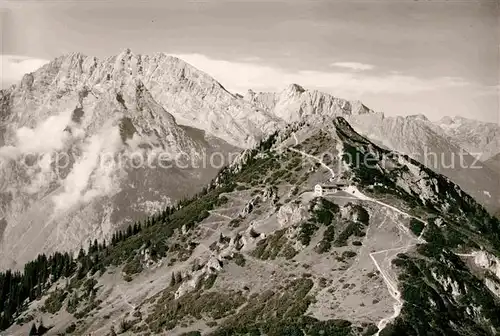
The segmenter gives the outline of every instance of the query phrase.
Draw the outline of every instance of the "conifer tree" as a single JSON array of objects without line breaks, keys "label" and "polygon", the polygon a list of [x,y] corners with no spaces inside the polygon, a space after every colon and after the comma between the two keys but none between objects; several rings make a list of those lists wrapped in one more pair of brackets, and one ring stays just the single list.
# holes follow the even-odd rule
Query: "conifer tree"
[{"label": "conifer tree", "polygon": [[127,228],[126,237],[128,237],[132,236],[133,231],[132,230],[132,226],[129,225]]},{"label": "conifer tree", "polygon": [[35,323],[33,323],[30,330],[29,335],[31,336],[38,335],[38,331],[36,326]]},{"label": "conifer tree", "polygon": [[177,271],[175,280],[176,284],[177,284],[181,283],[183,279],[182,276],[182,275],[179,271],[178,273]]},{"label": "conifer tree", "polygon": [[170,286],[174,286],[176,283],[176,279],[173,271],[171,274],[171,277]]}]

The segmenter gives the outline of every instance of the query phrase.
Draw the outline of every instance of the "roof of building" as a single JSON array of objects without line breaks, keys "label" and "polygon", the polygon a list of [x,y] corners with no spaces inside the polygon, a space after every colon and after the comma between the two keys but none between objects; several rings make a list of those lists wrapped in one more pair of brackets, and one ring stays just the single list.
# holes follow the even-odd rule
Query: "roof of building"
[{"label": "roof of building", "polygon": [[345,182],[337,182],[339,183],[325,184],[318,184],[315,186],[321,186],[323,188],[335,188],[339,186],[343,186],[348,184]]}]

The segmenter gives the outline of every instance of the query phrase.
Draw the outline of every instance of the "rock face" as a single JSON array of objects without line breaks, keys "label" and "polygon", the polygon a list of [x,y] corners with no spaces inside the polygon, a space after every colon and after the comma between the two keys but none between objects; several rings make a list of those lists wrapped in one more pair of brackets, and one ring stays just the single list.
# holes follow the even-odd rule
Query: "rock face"
[{"label": "rock face", "polygon": [[251,92],[247,95],[246,99],[258,106],[269,111],[274,115],[288,122],[298,122],[308,118],[328,116],[330,119],[334,116],[344,116],[371,113],[372,111],[359,102],[352,102],[332,96],[328,94],[314,90],[314,91],[307,90],[296,84],[291,84],[286,89],[279,93],[257,93]]},{"label": "rock face", "polygon": [[[161,54],[153,56],[137,56],[128,51],[104,61],[78,54],[71,54],[57,59],[31,74],[25,75],[19,85],[0,92],[0,212],[0,267],[14,267],[34,258],[37,254],[78,249],[90,240],[107,238],[117,227],[121,227],[156,211],[175,200],[195,192],[212,179],[225,159],[211,163],[212,154],[238,152],[238,148],[215,136],[216,130],[212,132],[180,125],[169,108],[185,119],[194,118],[190,113],[198,112],[200,116],[221,113],[214,125],[226,125],[226,118],[232,118],[230,113],[244,104],[229,103],[237,100],[212,79],[181,61]],[[239,130],[236,137],[227,136],[233,143],[253,142]],[[207,120],[201,120],[207,130],[212,129]],[[233,110],[226,109],[224,103],[233,106]],[[215,106],[218,100],[223,101],[220,107]]]},{"label": "rock face", "polygon": [[236,146],[245,147],[251,146],[262,133],[276,126],[277,119],[225,90],[219,83],[209,76],[177,58],[160,53],[153,55],[136,55],[127,49],[118,55],[101,61],[94,57],[90,57],[77,53],[71,54],[57,58],[34,73],[26,75],[19,86],[12,93],[16,98],[10,113],[15,114],[20,123],[24,125],[54,113],[53,109],[66,107],[74,109],[75,94],[99,97],[103,94],[110,93],[115,94],[134,87],[134,83],[141,83],[155,101],[172,114],[179,122],[205,131],[211,135],[219,137]]},{"label": "rock face", "polygon": [[306,208],[302,204],[288,203],[280,207],[277,215],[277,219],[279,224],[281,228],[284,228],[294,226],[304,221],[308,218],[309,214]]},{"label": "rock face", "polygon": [[494,169],[480,161],[453,141],[449,139],[447,135],[423,116],[395,117],[387,117],[380,113],[357,115],[347,118],[354,129],[382,146],[408,155],[437,172],[447,176],[487,207],[490,211],[494,211],[500,207],[500,175]]},{"label": "rock face", "polygon": [[461,147],[471,153],[477,153],[483,161],[488,159],[500,153],[500,125],[497,123],[488,123],[456,116],[457,117],[445,117],[435,123],[449,138]]},{"label": "rock face", "polygon": [[483,280],[488,289],[492,292],[498,297],[500,297],[500,259],[493,255],[483,250],[479,251],[475,251],[471,253],[474,259],[473,260],[474,264],[487,272],[490,272],[491,275],[483,278]]},{"label": "rock face", "polygon": [[496,257],[485,251],[477,251],[473,253],[474,257],[474,263],[478,266],[482,268],[486,269],[490,271],[499,279],[500,279],[500,260]]},{"label": "rock face", "polygon": [[[161,208],[170,202],[195,192],[213,178],[222,164],[213,160],[212,154],[227,154],[248,148],[235,164],[240,167],[251,154],[250,148],[265,135],[281,129],[289,122],[299,122],[321,128],[336,116],[346,117],[356,130],[389,148],[407,153],[423,163],[426,152],[441,156],[430,168],[448,176],[490,209],[499,209],[500,178],[491,168],[471,169],[449,164],[451,157],[458,158],[462,146],[471,150],[486,144],[490,154],[494,152],[498,132],[488,124],[486,131],[478,124],[444,120],[439,127],[421,116],[402,118],[387,118],[358,102],[352,102],[293,84],[278,93],[256,93],[250,90],[244,97],[230,93],[214,79],[179,59],[160,53],[152,55],[137,55],[127,49],[118,55],[102,60],[76,53],[59,57],[33,73],[25,75],[19,85],[0,91],[0,240],[0,267],[15,267],[43,252],[77,249],[92,239],[104,239],[114,230]],[[465,153],[465,163],[469,168],[475,159]],[[469,136],[461,135],[467,127],[476,130]]]},{"label": "rock face", "polygon": [[499,173],[500,173],[500,153],[499,153],[485,161],[485,164],[489,166],[490,168]]}]

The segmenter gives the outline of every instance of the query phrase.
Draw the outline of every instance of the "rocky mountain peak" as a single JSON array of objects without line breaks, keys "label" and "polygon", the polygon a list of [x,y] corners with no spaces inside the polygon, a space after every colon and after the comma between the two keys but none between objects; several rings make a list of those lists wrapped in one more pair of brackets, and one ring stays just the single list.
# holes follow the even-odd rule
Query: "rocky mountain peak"
[{"label": "rocky mountain peak", "polygon": [[29,84],[34,82],[43,85],[57,84],[58,89],[68,89],[72,86],[79,84],[91,86],[99,84],[107,86],[120,86],[130,82],[134,83],[133,79],[139,79],[146,83],[152,80],[168,81],[171,85],[175,81],[188,81],[201,87],[223,89],[221,85],[211,77],[180,59],[163,53],[157,53],[150,55],[137,54],[128,48],[115,55],[102,60],[95,57],[91,57],[78,52],[69,53],[56,58],[33,73],[25,75],[22,83]]},{"label": "rocky mountain peak", "polygon": [[297,84],[293,83],[292,82],[282,93],[290,96],[293,95],[299,95],[306,91],[303,87]]},{"label": "rocky mountain peak", "polygon": [[456,117],[447,116],[443,116],[445,117],[441,118],[438,122],[442,124],[446,124],[448,125],[454,123],[454,120],[456,120]]},{"label": "rocky mountain peak", "polygon": [[417,114],[413,115],[407,116],[408,119],[413,120],[417,120],[427,122],[429,122],[429,120],[425,115],[421,114]]},{"label": "rocky mountain peak", "polygon": [[459,116],[455,116],[451,117],[444,117],[433,124],[440,128],[449,139],[471,153],[479,155],[482,160],[487,160],[500,152],[500,125],[495,123],[479,121]]},{"label": "rocky mountain peak", "polygon": [[[152,98],[182,124],[203,130],[210,135],[223,139],[235,146],[248,147],[255,143],[264,133],[277,125],[280,121],[263,110],[227,91],[223,86],[210,76],[178,58],[162,53],[147,55],[136,54],[131,49],[124,49],[118,54],[102,60],[79,53],[72,53],[61,56],[31,74],[26,75],[18,86],[9,91],[8,95],[14,97],[15,104],[10,104],[9,112],[20,126],[29,125],[33,126],[38,121],[46,119],[64,109],[74,109],[92,101],[107,97],[109,92],[119,93],[125,102],[133,99],[128,95],[135,95],[138,85],[142,85],[150,93]],[[99,113],[113,113],[113,109],[106,109]],[[2,110],[2,115],[8,113]]]},{"label": "rocky mountain peak", "polygon": [[133,53],[131,49],[129,48],[124,48],[118,55],[117,57],[120,58],[122,58],[129,55],[133,55]]},{"label": "rocky mountain peak", "polygon": [[350,102],[351,106],[351,113],[355,115],[366,114],[372,114],[375,112],[366,106],[360,101],[359,100],[355,100]]},{"label": "rocky mountain peak", "polygon": [[[92,244],[78,259],[40,258],[6,292],[10,300],[3,326],[36,317],[47,321],[45,311],[53,314],[65,308],[65,320],[57,319],[51,331],[104,334],[120,319],[120,331],[150,330],[156,334],[180,334],[177,323],[193,329],[195,319],[211,322],[215,334],[243,334],[250,330],[270,330],[273,325],[286,326],[292,333],[368,335],[382,329],[415,327],[415,334],[424,334],[434,325],[449,332],[468,330],[472,335],[489,328],[494,333],[500,330],[494,298],[456,256],[466,257],[471,247],[498,251],[499,223],[454,183],[411,158],[411,153],[423,154],[423,143],[439,153],[453,154],[458,150],[423,116],[392,118],[374,112],[358,101],[353,102],[292,84],[280,93],[248,93],[245,98],[231,94],[209,76],[177,58],[161,53],[141,56],[128,49],[103,61],[77,53],[58,58],[38,71],[25,77],[25,83],[8,94],[0,93],[0,131],[6,127],[10,150],[35,150],[67,152],[73,160],[66,170],[52,174],[51,164],[30,170],[0,164],[0,230],[4,230],[0,248],[0,267],[16,262],[18,267],[41,252],[70,251],[90,240],[108,238],[106,246]],[[270,134],[221,171],[151,167],[111,167],[98,165],[100,155],[146,153],[149,160],[158,152],[177,158],[177,154],[226,153],[237,150],[216,137],[244,147],[266,134]],[[479,170],[476,175],[464,170],[451,177],[478,182],[470,189],[485,193],[478,185],[494,186],[495,179]],[[363,125],[368,133],[390,141],[387,146],[407,154],[388,152],[357,132]],[[483,254],[475,263],[498,274],[499,259]],[[211,179],[211,183],[192,198],[173,208],[170,203],[198,190]],[[68,299],[55,287],[66,282],[73,292]],[[120,224],[133,224],[125,233],[113,234]],[[10,292],[28,283],[30,292]],[[342,182],[323,194],[337,176]],[[31,301],[41,295],[51,295],[46,300]],[[11,313],[21,309],[27,313],[21,317]],[[472,317],[468,309],[485,312]],[[84,281],[57,281],[66,277]],[[60,136],[59,143],[45,141]],[[499,195],[491,191],[492,203]],[[319,153],[334,153],[327,159]],[[144,221],[143,214],[153,215]]]},{"label": "rocky mountain peak", "polygon": [[263,92],[255,93],[252,91],[245,96],[246,100],[278,117],[286,122],[297,122],[306,119],[310,121],[318,121],[324,118],[331,118],[335,116],[344,116],[366,114],[373,114],[374,112],[368,108],[359,101],[350,101],[335,97],[330,94],[316,90],[308,90],[297,84],[291,84],[279,93],[267,92]]}]

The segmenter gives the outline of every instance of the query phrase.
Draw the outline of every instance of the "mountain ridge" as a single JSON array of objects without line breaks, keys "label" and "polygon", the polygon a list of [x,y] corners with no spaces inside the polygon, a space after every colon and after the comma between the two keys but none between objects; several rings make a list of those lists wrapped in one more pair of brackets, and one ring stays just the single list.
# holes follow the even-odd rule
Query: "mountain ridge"
[{"label": "mountain ridge", "polygon": [[[136,55],[128,49],[124,49],[120,54],[101,60],[78,53],[72,53],[57,58],[33,73],[24,76],[19,87],[28,89],[40,82],[40,88],[36,89],[44,95],[50,86],[55,86],[58,90],[52,94],[56,96],[72,90],[80,90],[86,86],[93,87],[92,94],[99,94],[108,89],[119,91],[123,85],[139,79],[150,92],[155,100],[168,110],[172,110],[174,115],[178,121],[203,130],[225,140],[238,147],[245,147],[256,142],[255,137],[262,133],[261,128],[265,128],[267,123],[277,123],[271,116],[265,116],[262,111],[256,110],[227,91],[221,84],[211,77],[178,58],[161,53],[150,55]],[[200,111],[204,113],[193,114],[191,110]],[[235,119],[247,128],[235,123]],[[218,131],[221,127],[225,132]],[[244,121],[244,115],[249,119]],[[35,83],[33,75],[37,77]],[[203,99],[210,96],[210,100]],[[51,84],[46,82],[52,80]],[[230,125],[234,130],[229,129]]]},{"label": "mountain ridge", "polygon": [[[165,150],[172,156],[193,150],[190,154],[198,158],[207,147],[210,152],[220,148],[250,148],[262,138],[282,128],[288,123],[302,121],[317,127],[337,116],[345,116],[356,130],[388,148],[421,158],[429,144],[430,150],[450,158],[460,152],[460,147],[444,138],[444,134],[425,118],[418,116],[391,118],[371,110],[360,102],[352,102],[313,90],[307,90],[297,84],[291,84],[279,93],[255,93],[251,91],[243,97],[232,94],[213,78],[179,59],[162,53],[150,55],[136,55],[128,48],[118,54],[101,60],[78,53],[73,53],[59,57],[35,72],[24,76],[19,85],[1,91],[0,143],[4,149],[19,140],[19,130],[23,130],[25,148],[33,148],[28,142],[43,142],[39,132],[31,133],[40,125],[48,125],[47,120],[58,121],[62,128],[55,133],[62,134],[58,142],[48,144],[58,150],[66,146],[65,141],[83,135],[85,147],[90,135],[105,134],[102,125],[108,122],[117,139],[116,129],[129,148],[140,149],[144,147]],[[498,210],[498,175],[485,167],[476,172],[470,169],[443,169],[442,161],[432,168],[447,175],[493,211]],[[181,179],[168,179],[167,175],[160,177],[173,182],[177,199],[185,195],[179,191],[184,187],[192,192],[197,188],[188,186],[196,180],[190,176],[200,176],[198,171],[178,170],[172,173]],[[1,214],[10,206],[12,213],[26,209],[26,203],[12,207],[12,191],[2,191]],[[119,209],[127,209],[127,205],[136,201],[129,198],[133,190],[121,185]],[[85,126],[65,129],[68,119]],[[4,175],[3,185],[9,184],[8,177],[19,173],[12,170]],[[150,175],[146,170],[138,175],[130,175],[131,180]],[[141,204],[147,209],[149,200],[142,197]],[[160,197],[156,191],[155,202],[166,202]],[[44,175],[37,171],[35,177],[43,181]],[[38,187],[29,181],[23,188]],[[101,224],[105,212],[101,209],[102,217],[94,219]],[[471,164],[475,159],[467,155],[467,164]],[[216,174],[212,169],[207,179]],[[30,179],[24,172],[21,179]],[[161,178],[155,175],[151,180],[156,181]],[[119,217],[127,217],[125,210]],[[71,173],[64,172],[63,179]],[[204,179],[197,187],[208,181]],[[214,139],[207,144],[207,138]]]},{"label": "mountain ridge", "polygon": [[[49,252],[56,248],[65,251],[76,249],[89,239],[111,236],[115,229],[146,213],[193,193],[213,177],[217,170],[196,164],[215,152],[229,154],[239,149],[218,138],[198,130],[180,126],[173,115],[157,102],[141,80],[128,77],[120,78],[120,83],[112,81],[100,83],[108,78],[98,67],[95,59],[86,58],[79,53],[56,59],[33,74],[26,75],[18,86],[2,92],[0,138],[4,146],[0,148],[0,215],[2,219],[2,254],[11,258],[1,258],[2,267],[8,266],[13,258],[21,265],[41,252]],[[134,154],[142,160],[137,169],[130,159]],[[160,159],[170,161],[167,169],[158,169]],[[27,157],[35,160],[35,165],[26,166],[23,162]],[[32,244],[22,246],[28,238],[33,240]],[[112,158],[112,166],[103,161]],[[59,167],[58,157],[65,159]],[[156,166],[148,168],[150,159]],[[183,170],[176,165],[186,166]]]},{"label": "mountain ridge", "polygon": [[[29,305],[7,332],[17,335],[27,331],[33,320],[42,318],[52,332],[113,334],[117,332],[137,334],[200,335],[281,335],[284,331],[299,335],[494,335],[500,328],[500,297],[498,271],[490,274],[500,263],[500,223],[448,178],[435,172],[405,155],[383,149],[356,132],[346,119],[338,117],[318,129],[303,122],[290,124],[243,153],[233,164],[225,168],[195,197],[163,210],[126,231],[118,233],[105,245],[94,243],[74,261],[63,256],[35,261],[26,268],[25,279],[15,278],[15,282],[40,284],[25,287],[24,297],[29,297]],[[317,196],[314,185],[332,185],[333,171],[344,182],[334,191]],[[327,163],[319,154],[327,150],[335,154]],[[17,307],[17,301],[8,299],[5,303]]]},{"label": "mountain ridge", "polygon": [[476,154],[480,157],[482,161],[485,161],[499,153],[500,153],[500,126],[498,123],[488,122],[484,122],[458,116],[452,117],[444,117],[438,121],[434,122],[437,126],[441,128],[446,135],[455,142],[469,152]]}]

